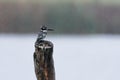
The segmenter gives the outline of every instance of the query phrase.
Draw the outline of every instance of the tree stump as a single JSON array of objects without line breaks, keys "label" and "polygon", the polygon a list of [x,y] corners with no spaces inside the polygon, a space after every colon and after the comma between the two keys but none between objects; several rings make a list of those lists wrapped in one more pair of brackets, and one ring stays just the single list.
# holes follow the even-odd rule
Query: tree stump
[{"label": "tree stump", "polygon": [[44,40],[37,40],[35,43],[35,51],[33,56],[34,58],[34,62],[35,72],[37,79],[38,80],[55,80],[55,71],[54,67],[53,54],[53,46],[52,42]]}]

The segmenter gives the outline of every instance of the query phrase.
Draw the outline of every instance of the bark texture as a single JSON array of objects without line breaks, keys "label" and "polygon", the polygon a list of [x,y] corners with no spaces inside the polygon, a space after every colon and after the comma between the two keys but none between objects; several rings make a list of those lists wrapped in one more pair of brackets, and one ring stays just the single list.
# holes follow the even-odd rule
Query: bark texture
[{"label": "bark texture", "polygon": [[33,56],[34,58],[34,62],[35,72],[37,79],[38,80],[55,80],[55,71],[54,67],[53,54],[53,46],[52,42],[44,40],[39,40],[41,41],[37,40],[35,43],[35,51]]}]

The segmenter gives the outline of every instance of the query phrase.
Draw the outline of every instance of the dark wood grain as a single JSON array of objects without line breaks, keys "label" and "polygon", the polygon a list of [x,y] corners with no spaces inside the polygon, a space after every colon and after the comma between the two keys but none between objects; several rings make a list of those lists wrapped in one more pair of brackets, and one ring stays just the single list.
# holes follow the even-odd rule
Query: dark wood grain
[{"label": "dark wood grain", "polygon": [[35,73],[37,78],[37,80],[55,80],[55,71],[54,67],[53,54],[53,46],[52,42],[44,40],[39,40],[41,41],[37,40],[35,43],[35,51],[33,56],[34,60]]}]

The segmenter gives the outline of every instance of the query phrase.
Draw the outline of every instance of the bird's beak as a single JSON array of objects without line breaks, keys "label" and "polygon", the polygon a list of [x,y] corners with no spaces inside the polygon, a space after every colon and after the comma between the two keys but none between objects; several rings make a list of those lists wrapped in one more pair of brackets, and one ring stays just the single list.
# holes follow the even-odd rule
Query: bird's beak
[{"label": "bird's beak", "polygon": [[54,29],[46,29],[49,31],[54,31]]}]

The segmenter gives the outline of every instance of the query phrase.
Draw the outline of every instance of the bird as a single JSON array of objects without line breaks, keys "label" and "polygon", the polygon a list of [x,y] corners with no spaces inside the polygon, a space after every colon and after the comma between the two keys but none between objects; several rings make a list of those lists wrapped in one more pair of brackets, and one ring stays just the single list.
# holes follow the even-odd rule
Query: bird
[{"label": "bird", "polygon": [[46,39],[45,38],[47,35],[48,30],[49,31],[53,31],[54,30],[46,27],[48,26],[42,25],[38,34],[38,35],[37,39],[40,40]]},{"label": "bird", "polygon": [[54,29],[50,28],[49,29],[46,25],[42,25],[40,28],[40,31],[38,33],[37,39],[35,43],[35,46],[40,47],[38,48],[45,49],[50,47],[48,46],[49,47],[44,47],[44,45],[38,43],[44,42],[45,37],[47,36],[47,32],[50,31],[54,31]]}]

